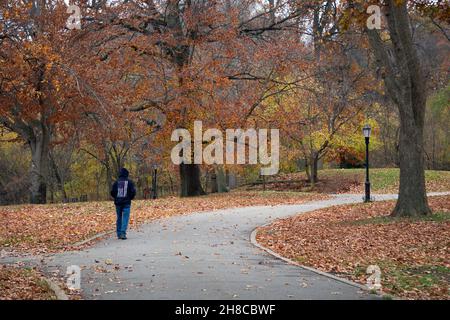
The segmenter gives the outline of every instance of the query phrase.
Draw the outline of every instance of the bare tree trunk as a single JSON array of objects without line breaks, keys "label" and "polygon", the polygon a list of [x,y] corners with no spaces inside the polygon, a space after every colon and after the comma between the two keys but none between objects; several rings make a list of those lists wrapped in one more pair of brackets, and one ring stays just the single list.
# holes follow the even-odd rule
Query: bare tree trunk
[{"label": "bare tree trunk", "polygon": [[96,201],[99,201],[100,197],[100,185],[101,173],[96,172],[95,174],[96,184]]},{"label": "bare tree trunk", "polygon": [[379,67],[383,68],[385,72],[384,82],[389,96],[397,106],[400,114],[399,158],[400,170],[400,182],[399,197],[395,208],[391,215],[396,216],[410,216],[425,215],[431,213],[427,201],[425,184],[423,141],[424,121],[426,101],[426,82],[423,73],[422,66],[418,57],[417,50],[413,43],[413,39],[406,1],[387,0],[385,8],[391,44],[387,43],[381,39],[379,32],[375,30],[368,30],[370,44],[375,54]]},{"label": "bare tree trunk", "polygon": [[173,183],[172,175],[171,175],[169,170],[167,171],[168,173],[169,180],[170,186],[170,190],[171,194],[174,194],[175,190],[174,192],[174,181]]},{"label": "bare tree trunk", "polygon": [[307,181],[310,182],[311,180],[311,175],[309,161],[307,157],[305,155],[305,160],[304,158],[305,164],[305,170],[307,177]]},{"label": "bare tree trunk", "polygon": [[67,199],[67,194],[65,188],[63,179],[61,174],[60,173],[58,166],[55,160],[54,156],[52,152],[49,152],[49,160],[55,176],[57,185],[58,188],[61,193],[63,199]]},{"label": "bare tree trunk", "polygon": [[318,182],[318,160],[319,162],[318,156],[319,155],[315,154],[312,160],[312,179],[314,183]]},{"label": "bare tree trunk", "polygon": [[318,155],[316,152],[312,152],[312,153],[308,162],[309,164],[309,170],[307,170],[307,173],[309,181],[311,185],[313,188],[318,181],[318,159],[319,161]]},{"label": "bare tree trunk", "polygon": [[409,121],[402,119],[401,123],[399,148],[400,168],[400,180],[399,197],[395,208],[392,214],[394,216],[416,216],[431,213],[427,201],[425,186],[424,166],[423,145],[423,129],[414,124],[414,119],[408,119]]},{"label": "bare tree trunk", "polygon": [[50,194],[50,203],[54,203],[54,188],[53,183],[51,183],[49,184]]},{"label": "bare tree trunk", "polygon": [[[208,177],[210,182],[210,193],[216,193],[218,192],[217,177],[216,173],[213,169],[212,172],[208,172]],[[206,187],[206,191],[207,193],[209,189],[207,188]]]},{"label": "bare tree trunk", "polygon": [[36,132],[33,138],[29,140],[32,155],[31,168],[30,202],[33,204],[46,204],[47,184],[46,180],[48,165],[48,154],[50,139],[50,135],[47,128],[43,125],[41,127],[41,132]]},{"label": "bare tree trunk", "polygon": [[178,167],[180,168],[181,192],[181,197],[188,197],[204,195],[206,194],[203,189],[201,185],[200,176],[200,166],[195,164],[182,164]]},{"label": "bare tree trunk", "polygon": [[227,183],[225,173],[222,165],[218,165],[215,169],[216,176],[217,180],[217,189],[218,193],[224,193],[229,191],[227,185]]}]

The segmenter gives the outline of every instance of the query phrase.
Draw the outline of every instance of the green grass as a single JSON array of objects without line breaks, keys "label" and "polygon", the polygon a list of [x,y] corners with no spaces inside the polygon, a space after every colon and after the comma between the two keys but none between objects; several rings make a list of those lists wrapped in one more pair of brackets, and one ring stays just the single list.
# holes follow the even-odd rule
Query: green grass
[{"label": "green grass", "polygon": [[436,212],[431,215],[416,217],[396,217],[384,216],[358,220],[354,221],[347,221],[341,223],[348,225],[356,225],[379,224],[386,224],[402,222],[409,222],[430,221],[440,223],[450,221],[450,212]]},{"label": "green grass", "polygon": [[[391,261],[377,261],[375,264],[379,266],[381,270],[381,283],[384,289],[389,289],[394,295],[402,291],[418,290],[423,291],[431,291],[440,288],[445,288],[448,284],[450,280],[450,268],[444,266],[434,265],[427,265],[409,266],[399,265]],[[354,276],[361,276],[366,274],[364,267],[359,267],[354,269]],[[385,298],[389,299],[393,297],[388,296]]]},{"label": "green grass", "polygon": [[[278,193],[282,191],[332,193],[362,193],[364,189],[365,175],[365,168],[359,168],[357,169],[323,169],[318,171],[318,183],[313,187],[307,181],[307,177],[305,171],[286,173],[280,173],[279,175],[267,178],[267,182],[276,181],[290,181],[293,183],[274,184],[268,183],[266,186],[267,190],[276,190]],[[371,168],[370,171],[371,192],[380,194],[387,193],[397,193],[399,188],[400,169],[396,168]],[[440,171],[426,170],[425,175],[427,192],[437,192],[450,191],[450,171]],[[251,186],[254,191],[262,189],[262,185]],[[246,184],[241,190],[250,190]]]},{"label": "green grass", "polygon": [[0,239],[0,247],[12,247],[17,244],[24,242],[31,242],[35,239],[31,236],[18,236],[16,237],[12,237],[4,239]]},{"label": "green grass", "polygon": [[[393,168],[389,168],[387,169],[370,169],[370,175],[371,187],[373,191],[383,190],[391,188],[397,185],[399,180],[399,169]],[[329,175],[332,177],[336,175],[358,176],[362,182],[364,182],[365,176],[365,169],[336,169],[334,170],[323,170],[325,175]]]},{"label": "green grass", "polygon": [[255,191],[245,192],[237,191],[243,195],[246,195],[246,192],[249,196],[253,196],[251,195],[256,194],[260,196],[276,196],[278,197],[279,195],[294,196],[307,196],[312,194],[310,192],[306,192],[286,191],[281,191],[268,190],[264,191]]},{"label": "green grass", "polygon": [[315,191],[309,192],[289,191],[267,190],[266,191],[256,190],[249,191],[238,189],[236,189],[231,191],[227,193],[218,194],[220,193],[213,194],[209,194],[202,197],[215,199],[213,198],[218,197],[220,198],[225,197],[232,197],[235,195],[239,195],[239,196],[252,198],[257,197],[263,197],[269,199],[274,198],[276,199],[281,197],[279,196],[283,196],[302,199],[303,198],[321,194],[318,192],[313,192]]},{"label": "green grass", "polygon": [[[400,170],[397,168],[374,168],[370,170],[370,175],[371,187],[373,191],[385,191],[398,188]],[[352,177],[357,176],[360,181],[364,182],[365,173],[365,169],[325,169],[318,172],[319,178],[339,178],[339,176],[346,177]],[[438,183],[442,185],[442,191],[446,191],[450,190],[450,171],[441,171],[425,170],[425,178],[428,183]],[[431,191],[438,191],[437,189]]]},{"label": "green grass", "polygon": [[450,276],[450,268],[439,266],[417,266],[415,267],[410,267],[390,268],[385,270],[386,273],[396,281],[391,285],[391,290],[404,290],[408,291],[413,289],[428,290],[442,286],[448,283]]},{"label": "green grass", "polygon": [[301,256],[297,256],[295,259],[295,261],[301,264],[305,264],[307,261],[307,259],[306,258]]}]

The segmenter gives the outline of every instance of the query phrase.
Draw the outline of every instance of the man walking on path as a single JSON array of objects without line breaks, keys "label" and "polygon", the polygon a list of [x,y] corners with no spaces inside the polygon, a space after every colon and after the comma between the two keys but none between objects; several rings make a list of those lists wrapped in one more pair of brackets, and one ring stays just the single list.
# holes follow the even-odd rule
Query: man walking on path
[{"label": "man walking on path", "polygon": [[116,207],[117,218],[116,225],[117,235],[118,239],[126,240],[126,233],[128,225],[130,213],[131,205],[131,201],[135,198],[136,190],[133,182],[129,178],[129,173],[127,169],[123,168],[120,171],[119,178],[113,185],[111,192],[111,196],[114,198],[114,202]]}]

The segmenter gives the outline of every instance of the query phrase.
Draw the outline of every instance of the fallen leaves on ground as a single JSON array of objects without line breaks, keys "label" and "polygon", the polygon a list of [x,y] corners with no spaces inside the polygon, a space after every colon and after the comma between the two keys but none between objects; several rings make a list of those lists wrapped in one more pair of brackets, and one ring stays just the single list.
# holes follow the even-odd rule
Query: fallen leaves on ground
[{"label": "fallen leaves on ground", "polygon": [[257,236],[257,241],[268,248],[303,265],[311,266],[323,271],[333,273],[366,285],[367,277],[366,270],[369,265],[377,265],[381,268],[383,292],[389,294],[410,299],[449,299],[450,267],[450,196],[429,197],[429,202],[435,214],[425,218],[393,218],[389,216],[395,204],[393,201],[331,207],[277,221],[270,225],[259,229]]},{"label": "fallen leaves on ground", "polygon": [[[91,202],[88,203],[41,205],[28,205],[0,207],[0,232],[0,248],[9,252],[39,254],[63,250],[74,249],[71,245],[88,238],[99,233],[114,230],[116,216],[113,202]],[[313,200],[326,199],[326,195],[313,194],[274,192],[232,192],[224,194],[217,194],[192,198],[184,198],[172,197],[153,200],[141,200],[133,202],[130,221],[130,226],[133,228],[143,223],[156,219],[195,212],[208,211],[237,207],[263,205],[294,204]]]},{"label": "fallen leaves on ground", "polygon": [[57,298],[44,280],[39,272],[33,269],[23,269],[12,266],[0,265],[0,300],[53,300]]}]

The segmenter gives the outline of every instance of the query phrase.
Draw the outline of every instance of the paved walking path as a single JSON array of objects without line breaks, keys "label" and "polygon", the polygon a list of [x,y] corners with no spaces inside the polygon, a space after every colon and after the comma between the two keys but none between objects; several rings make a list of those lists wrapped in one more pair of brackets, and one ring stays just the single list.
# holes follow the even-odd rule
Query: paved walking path
[{"label": "paved walking path", "polygon": [[[58,271],[64,275],[67,266],[74,265],[82,266],[81,283],[84,299],[373,299],[377,297],[349,284],[341,282],[299,267],[287,264],[252,245],[250,241],[250,234],[257,227],[278,218],[340,204],[357,203],[362,201],[361,195],[338,195],[329,200],[311,202],[298,205],[285,205],[270,207],[250,207],[199,213],[169,218],[152,222],[129,232],[127,241],[117,240],[111,237],[84,251],[63,253],[45,258],[42,263],[47,272]],[[376,200],[396,199],[396,195],[376,195]]]}]

